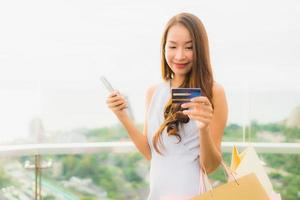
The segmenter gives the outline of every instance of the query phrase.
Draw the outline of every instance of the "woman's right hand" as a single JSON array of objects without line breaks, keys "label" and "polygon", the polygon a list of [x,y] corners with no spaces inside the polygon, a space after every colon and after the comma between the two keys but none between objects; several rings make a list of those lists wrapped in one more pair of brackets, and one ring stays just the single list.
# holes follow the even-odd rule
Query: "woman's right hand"
[{"label": "woman's right hand", "polygon": [[108,106],[114,113],[117,117],[122,117],[128,114],[126,113],[125,109],[127,108],[127,101],[125,97],[121,95],[118,91],[112,91],[107,98],[107,100],[106,102]]}]

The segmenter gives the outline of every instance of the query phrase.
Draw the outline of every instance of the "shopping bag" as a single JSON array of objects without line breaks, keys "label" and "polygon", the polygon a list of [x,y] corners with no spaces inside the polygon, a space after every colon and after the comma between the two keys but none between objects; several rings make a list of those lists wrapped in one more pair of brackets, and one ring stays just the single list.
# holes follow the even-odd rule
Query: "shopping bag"
[{"label": "shopping bag", "polygon": [[274,192],[271,182],[263,166],[261,161],[258,156],[253,146],[249,146],[241,153],[240,154],[235,146],[234,145],[232,152],[231,164],[230,168],[234,171],[236,172],[236,177],[241,177],[245,175],[254,172],[257,177],[259,181],[272,200],[280,200],[280,194]]},{"label": "shopping bag", "polygon": [[257,178],[254,172],[249,174],[241,177],[212,189],[200,195],[193,197],[192,200],[270,200],[267,193],[266,192]]},{"label": "shopping bag", "polygon": [[281,196],[280,193],[274,193],[276,192],[269,194],[270,199],[273,200],[281,200]]},{"label": "shopping bag", "polygon": [[236,172],[236,176],[238,177],[243,176],[252,172],[254,172],[265,189],[268,193],[269,193],[273,192],[273,188],[270,179],[269,179],[267,174],[255,150],[252,146],[247,147],[240,155],[236,147],[235,146],[233,147],[231,165],[231,169]]}]

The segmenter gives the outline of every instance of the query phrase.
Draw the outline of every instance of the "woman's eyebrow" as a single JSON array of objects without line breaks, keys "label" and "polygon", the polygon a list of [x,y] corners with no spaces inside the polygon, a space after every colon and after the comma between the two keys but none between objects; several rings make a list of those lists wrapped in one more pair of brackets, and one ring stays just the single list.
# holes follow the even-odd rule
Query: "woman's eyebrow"
[{"label": "woman's eyebrow", "polygon": [[[169,40],[166,42],[177,44],[177,42]],[[185,42],[185,44],[192,43],[191,39],[190,41]]]}]

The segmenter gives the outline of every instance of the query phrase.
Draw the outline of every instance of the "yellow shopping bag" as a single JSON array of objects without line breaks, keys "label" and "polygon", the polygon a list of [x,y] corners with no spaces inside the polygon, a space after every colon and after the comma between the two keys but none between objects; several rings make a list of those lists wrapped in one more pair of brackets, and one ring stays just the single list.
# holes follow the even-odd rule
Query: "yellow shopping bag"
[{"label": "yellow shopping bag", "polygon": [[[252,173],[236,178],[234,174],[230,171],[222,160],[221,164],[228,177],[229,182],[219,186],[215,188],[212,188],[208,181],[208,177],[205,170],[204,166],[201,167],[201,176],[200,183],[203,187],[200,188],[201,194],[193,197],[192,200],[270,200],[269,196],[263,187],[254,173]],[[207,184],[209,184],[209,189],[207,189]]]},{"label": "yellow shopping bag", "polygon": [[251,174],[246,175],[239,178],[234,181],[229,182],[219,186],[198,196],[193,197],[192,200],[270,200],[266,192],[258,180],[255,174],[251,172]]}]

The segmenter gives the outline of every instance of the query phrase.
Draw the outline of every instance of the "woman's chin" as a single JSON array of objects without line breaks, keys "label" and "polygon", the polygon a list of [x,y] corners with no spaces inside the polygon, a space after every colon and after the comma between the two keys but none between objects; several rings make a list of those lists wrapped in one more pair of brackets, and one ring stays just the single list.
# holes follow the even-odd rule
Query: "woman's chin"
[{"label": "woman's chin", "polygon": [[184,70],[173,70],[174,74],[177,76],[185,76],[188,72],[186,69]]}]

